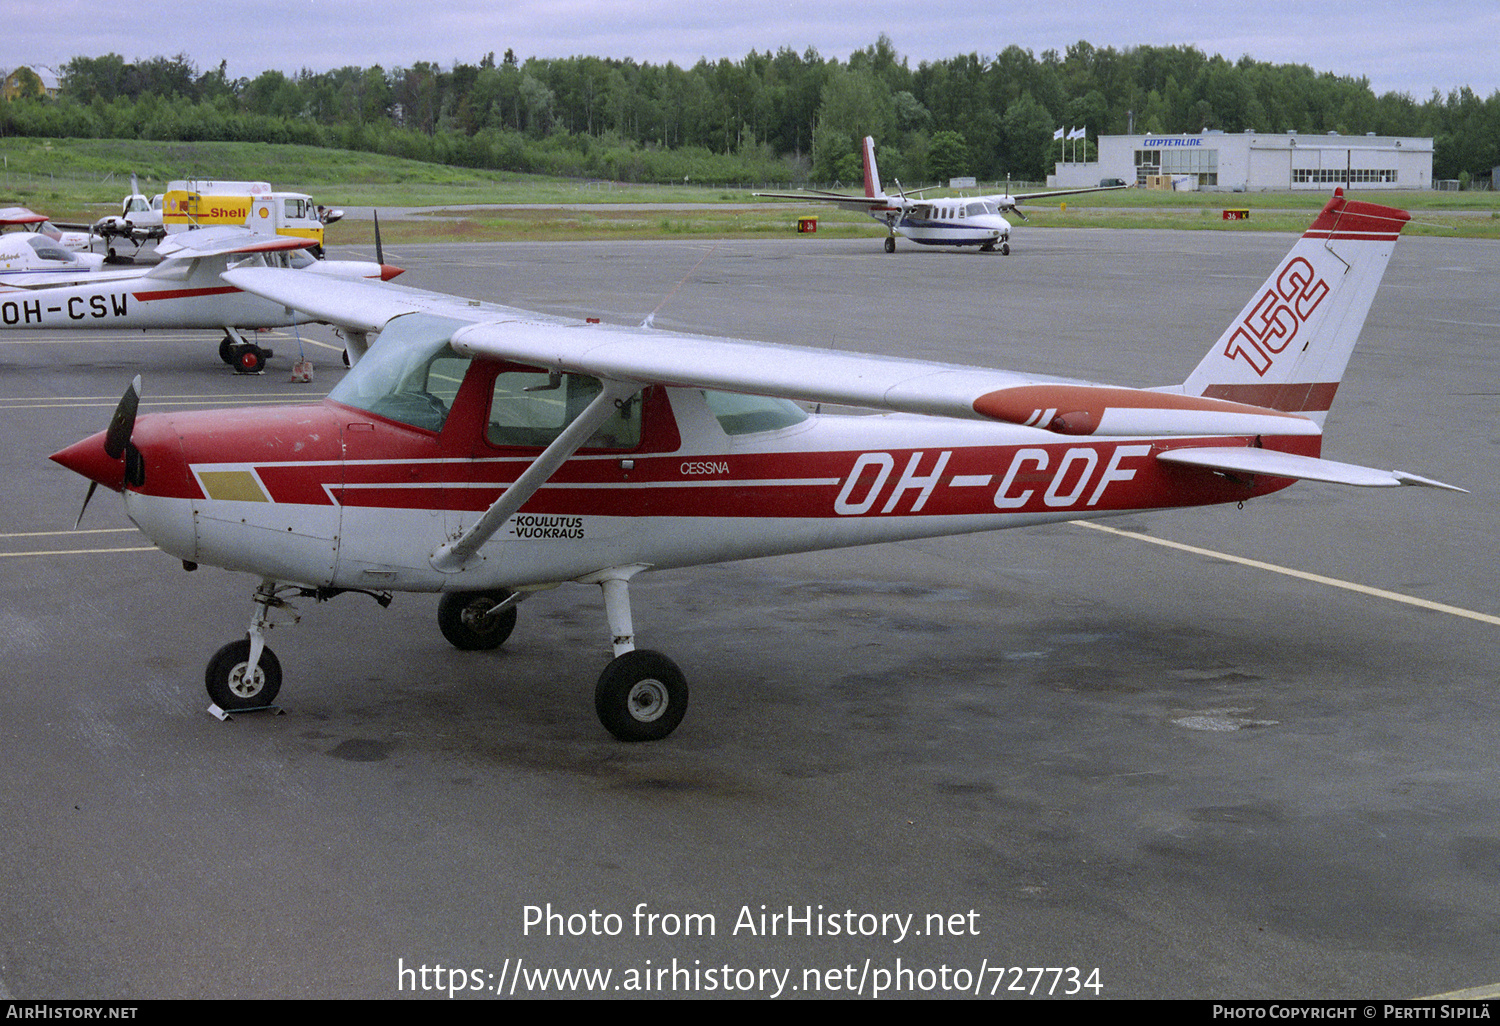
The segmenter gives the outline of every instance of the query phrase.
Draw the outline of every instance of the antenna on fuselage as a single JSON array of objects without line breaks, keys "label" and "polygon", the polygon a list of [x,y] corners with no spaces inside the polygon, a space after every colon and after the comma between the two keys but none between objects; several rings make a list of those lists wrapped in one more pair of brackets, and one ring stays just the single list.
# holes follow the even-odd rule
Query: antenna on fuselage
[{"label": "antenna on fuselage", "polygon": [[701,264],[717,248],[718,242],[715,242],[671,290],[646,317],[641,323],[641,328],[650,328],[654,326],[654,318],[665,303],[669,301]]}]

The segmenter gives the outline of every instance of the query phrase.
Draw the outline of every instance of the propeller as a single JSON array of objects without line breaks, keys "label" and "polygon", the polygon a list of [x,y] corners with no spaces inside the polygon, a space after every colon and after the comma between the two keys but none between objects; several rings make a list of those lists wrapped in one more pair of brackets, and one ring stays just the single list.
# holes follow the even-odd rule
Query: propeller
[{"label": "propeller", "polygon": [[[113,460],[121,459],[126,453],[134,427],[139,405],[142,385],[141,378],[138,374],[131,382],[115,410],[105,433],[103,448],[106,455]],[[85,511],[99,484],[98,480],[92,478],[73,529],[78,529]]]},{"label": "propeller", "polygon": [[104,446],[106,454],[112,459],[121,459],[133,431],[139,405],[142,381],[138,374],[133,379],[116,408],[106,431]]},{"label": "propeller", "polygon": [[378,264],[385,265],[378,215],[378,210],[372,210],[374,222],[376,261]]}]

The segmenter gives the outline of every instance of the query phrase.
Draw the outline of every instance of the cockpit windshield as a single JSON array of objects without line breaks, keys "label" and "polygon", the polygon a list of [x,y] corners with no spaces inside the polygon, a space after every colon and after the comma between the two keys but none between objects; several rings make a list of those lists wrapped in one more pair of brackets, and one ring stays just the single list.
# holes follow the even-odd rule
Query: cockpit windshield
[{"label": "cockpit windshield", "polygon": [[31,237],[28,242],[40,259],[68,263],[72,263],[74,259],[72,255],[48,238],[39,235]]},{"label": "cockpit windshield", "polygon": [[394,318],[382,332],[379,339],[329,394],[331,400],[395,421],[432,432],[441,431],[471,360],[456,353],[448,344],[454,332],[466,322],[416,313]]}]

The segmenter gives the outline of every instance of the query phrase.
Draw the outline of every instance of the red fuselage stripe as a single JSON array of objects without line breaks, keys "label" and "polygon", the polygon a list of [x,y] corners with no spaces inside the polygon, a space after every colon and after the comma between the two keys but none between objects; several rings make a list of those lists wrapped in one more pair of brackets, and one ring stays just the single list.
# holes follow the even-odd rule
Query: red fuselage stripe
[{"label": "red fuselage stripe", "polygon": [[241,291],[233,286],[225,286],[190,289],[166,290],[150,292],[139,292],[132,294],[137,301],[146,302],[154,300],[175,300],[236,293]]}]

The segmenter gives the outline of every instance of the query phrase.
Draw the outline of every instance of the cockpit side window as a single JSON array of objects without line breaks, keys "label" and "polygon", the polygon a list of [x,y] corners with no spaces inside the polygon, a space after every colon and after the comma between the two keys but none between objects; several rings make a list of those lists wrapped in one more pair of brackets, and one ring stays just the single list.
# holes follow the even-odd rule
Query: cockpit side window
[{"label": "cockpit side window", "polygon": [[[599,379],[575,374],[552,375],[545,371],[527,368],[509,368],[501,371],[495,378],[486,434],[487,441],[493,446],[539,448],[549,445],[588,405],[600,392],[602,387]],[[637,448],[641,442],[641,402],[638,396],[619,403],[612,414],[582,447],[623,450]]]}]

